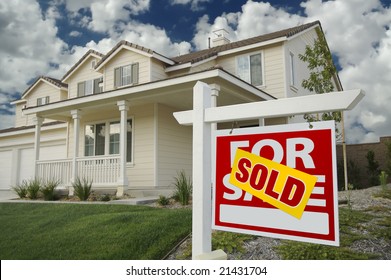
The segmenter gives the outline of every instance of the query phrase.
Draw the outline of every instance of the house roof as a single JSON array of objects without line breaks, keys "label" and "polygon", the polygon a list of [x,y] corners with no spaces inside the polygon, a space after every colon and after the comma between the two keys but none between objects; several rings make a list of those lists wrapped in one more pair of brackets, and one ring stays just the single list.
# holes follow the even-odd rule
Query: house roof
[{"label": "house roof", "polygon": [[103,54],[97,51],[90,49],[73,65],[63,77],[61,80],[64,81],[70,77],[73,73],[73,72],[77,70],[78,68],[88,57],[93,56],[94,56],[100,59],[105,56]]},{"label": "house roof", "polygon": [[49,84],[54,86],[59,89],[64,88],[68,88],[68,85],[57,79],[51,77],[45,76],[40,76],[26,89],[21,98],[23,98],[27,96],[36,85],[40,82],[45,82]]},{"label": "house roof", "polygon": [[[28,126],[13,127],[9,128],[0,130],[0,134],[10,133],[20,131],[32,129],[36,128],[35,127],[35,125],[30,125]],[[42,127],[54,126],[55,125],[64,124],[64,122],[58,121],[55,121],[51,122],[42,124]]]},{"label": "house roof", "polygon": [[322,26],[319,21],[315,21],[310,23],[282,30],[275,32],[262,35],[226,44],[195,52],[171,58],[174,61],[178,64],[195,63],[214,56],[221,52],[231,50],[238,48],[247,46],[258,43],[264,42],[275,39],[283,37],[289,38],[303,31],[318,25],[318,26]]},{"label": "house roof", "polygon": [[111,57],[118,53],[122,48],[125,48],[132,49],[138,52],[143,53],[151,57],[154,57],[167,63],[172,65],[176,63],[175,62],[171,60],[171,59],[152,50],[136,44],[128,42],[129,41],[123,40],[122,40],[113,48],[105,55],[103,57],[97,64],[95,68],[96,70],[100,69],[103,65],[107,63]]}]

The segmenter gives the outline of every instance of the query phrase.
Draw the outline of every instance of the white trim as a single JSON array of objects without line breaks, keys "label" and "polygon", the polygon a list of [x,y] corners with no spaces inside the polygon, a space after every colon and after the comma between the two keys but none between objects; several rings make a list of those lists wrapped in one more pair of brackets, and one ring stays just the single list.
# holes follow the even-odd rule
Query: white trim
[{"label": "white trim", "polygon": [[156,81],[145,84],[140,84],[136,86],[123,88],[100,94],[87,96],[82,98],[77,98],[50,104],[44,106],[28,108],[23,111],[26,115],[49,112],[51,110],[59,110],[66,111],[78,108],[82,105],[92,102],[100,102],[111,98],[119,100],[125,96],[129,96],[141,92],[177,85],[182,83],[195,82],[205,79],[219,77],[235,85],[240,87],[254,95],[266,100],[274,100],[273,96],[264,93],[255,87],[224,71],[219,69],[214,69],[212,70],[206,71],[180,77],[167,79],[160,81]]},{"label": "white trim", "polygon": [[247,51],[252,49],[261,47],[277,43],[282,42],[287,40],[287,36],[283,36],[278,38],[270,40],[257,43],[245,46],[232,49],[218,53],[219,58],[221,56],[222,56],[236,53],[244,51]]},{"label": "white trim", "polygon": [[[73,73],[79,69],[86,61],[88,59],[92,56],[98,59],[99,61],[97,63],[103,58],[98,55],[97,55],[92,52],[91,52],[81,61],[79,63],[67,76],[63,77],[62,82],[66,83],[65,82],[68,78],[73,75]],[[97,73],[97,69],[90,69],[96,71]]]},{"label": "white trim", "polygon": [[154,186],[158,186],[159,179],[158,158],[158,136],[159,130],[158,126],[159,122],[159,105],[158,103],[154,103],[154,148]]},{"label": "white trim", "polygon": [[28,101],[25,99],[19,99],[21,100],[16,100],[9,103],[9,104],[13,105],[17,105],[22,103],[26,103]]},{"label": "white trim", "polygon": [[192,66],[191,62],[187,62],[189,63],[179,64],[181,65],[176,65],[169,67],[166,68],[165,71],[167,73],[174,71],[175,71],[188,68]]},{"label": "white trim", "polygon": [[[32,128],[24,129],[19,130],[10,132],[2,133],[0,131],[0,138],[3,137],[14,136],[31,133],[34,133],[35,130],[33,126]],[[45,126],[43,125],[41,129],[44,131],[53,129],[66,128],[67,123],[62,123],[64,124],[59,124],[55,125]]]},{"label": "white trim", "polygon": [[[305,32],[303,31],[307,32],[314,29],[319,28],[321,28],[319,24],[318,24],[311,26],[300,32],[297,32],[299,33],[293,35],[286,39],[289,41],[294,39],[300,36]],[[323,31],[322,32],[323,34]]]}]

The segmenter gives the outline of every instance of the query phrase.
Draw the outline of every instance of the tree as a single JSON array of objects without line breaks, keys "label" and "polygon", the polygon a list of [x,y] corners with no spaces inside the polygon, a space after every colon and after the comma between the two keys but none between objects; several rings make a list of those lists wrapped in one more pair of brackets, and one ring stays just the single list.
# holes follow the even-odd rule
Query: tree
[{"label": "tree", "polygon": [[375,186],[379,185],[380,182],[379,177],[380,172],[379,168],[379,164],[375,159],[375,155],[374,151],[370,150],[369,150],[366,155],[368,166],[367,164],[368,177],[370,186]]},{"label": "tree", "polygon": [[[318,28],[316,30],[318,37],[314,42],[314,46],[307,45],[304,54],[299,54],[299,59],[307,63],[307,66],[310,71],[310,75],[309,78],[302,81],[302,87],[317,94],[321,94],[331,92],[334,90],[334,85],[332,80],[337,71],[332,61],[332,57],[325,38],[322,31]],[[304,117],[308,122],[312,122],[322,120],[334,120],[339,123],[341,122],[342,116],[341,112],[324,112],[319,119],[319,115],[305,114]]]}]

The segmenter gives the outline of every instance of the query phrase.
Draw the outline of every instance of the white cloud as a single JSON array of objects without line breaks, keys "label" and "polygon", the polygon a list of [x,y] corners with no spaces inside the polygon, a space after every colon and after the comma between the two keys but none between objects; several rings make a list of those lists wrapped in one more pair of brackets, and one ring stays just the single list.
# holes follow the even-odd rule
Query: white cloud
[{"label": "white cloud", "polygon": [[391,9],[384,7],[378,0],[340,0],[324,2],[317,0],[310,0],[302,4],[310,20],[319,19],[326,33],[326,37],[331,50],[338,56],[342,70],[339,74],[343,85],[345,89],[360,88],[366,91],[366,97],[360,102],[356,108],[346,114],[347,141],[355,143],[373,141],[377,141],[380,136],[390,135],[391,129],[391,111],[388,106],[391,102],[391,74],[391,66],[389,62],[391,58]]},{"label": "white cloud", "polygon": [[204,10],[204,8],[202,5],[202,3],[211,2],[211,0],[172,0],[170,1],[172,5],[188,5],[188,3],[191,7],[191,10],[196,11]]},{"label": "white cloud", "polygon": [[[70,13],[70,17],[74,19],[73,24],[79,24],[83,27],[87,27],[93,31],[105,33],[115,30],[118,23],[122,21],[128,21],[132,15],[137,15],[149,10],[150,0],[90,0],[86,1],[72,0],[63,0],[66,8]],[[84,9],[91,11],[91,17],[86,16],[80,12]]]},{"label": "white cloud", "polygon": [[234,41],[248,38],[264,34],[291,27],[303,23],[306,19],[297,15],[293,15],[281,8],[275,8],[268,3],[248,1],[247,3],[242,6],[242,12],[224,14],[214,19],[213,25],[209,23],[209,17],[206,15],[200,18],[196,26],[196,32],[193,41],[197,49],[202,49],[207,48],[208,40],[209,36],[212,40],[215,36],[212,31],[223,28],[228,31],[230,40]]},{"label": "white cloud", "polygon": [[82,33],[78,31],[74,30],[70,32],[69,35],[69,36],[74,37],[78,37],[82,36]]},{"label": "white cloud", "polygon": [[17,1],[2,1],[0,4],[0,63],[0,92],[5,92],[12,94],[25,89],[28,81],[39,75],[47,73],[51,67],[50,64],[61,64],[61,55],[67,47],[67,46],[61,39],[57,38],[57,28],[55,24],[54,16],[42,17],[40,8],[37,2],[16,0]]}]

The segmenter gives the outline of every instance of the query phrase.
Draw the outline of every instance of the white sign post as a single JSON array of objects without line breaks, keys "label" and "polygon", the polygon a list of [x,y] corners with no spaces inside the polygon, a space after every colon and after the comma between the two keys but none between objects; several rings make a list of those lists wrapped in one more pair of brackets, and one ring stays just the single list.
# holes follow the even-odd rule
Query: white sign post
[{"label": "white sign post", "polygon": [[211,130],[211,124],[221,122],[278,117],[320,112],[350,110],[365,96],[362,90],[354,90],[330,93],[319,95],[314,95],[250,103],[219,107],[211,107],[211,91],[209,86],[202,82],[197,82],[193,89],[193,110],[180,112],[175,112],[174,116],[180,125],[193,125],[193,197],[192,256],[194,260],[200,257],[207,258],[208,254],[211,254],[211,242],[212,212],[211,205],[212,195],[211,186],[212,182],[211,173],[211,145],[212,141]]}]

